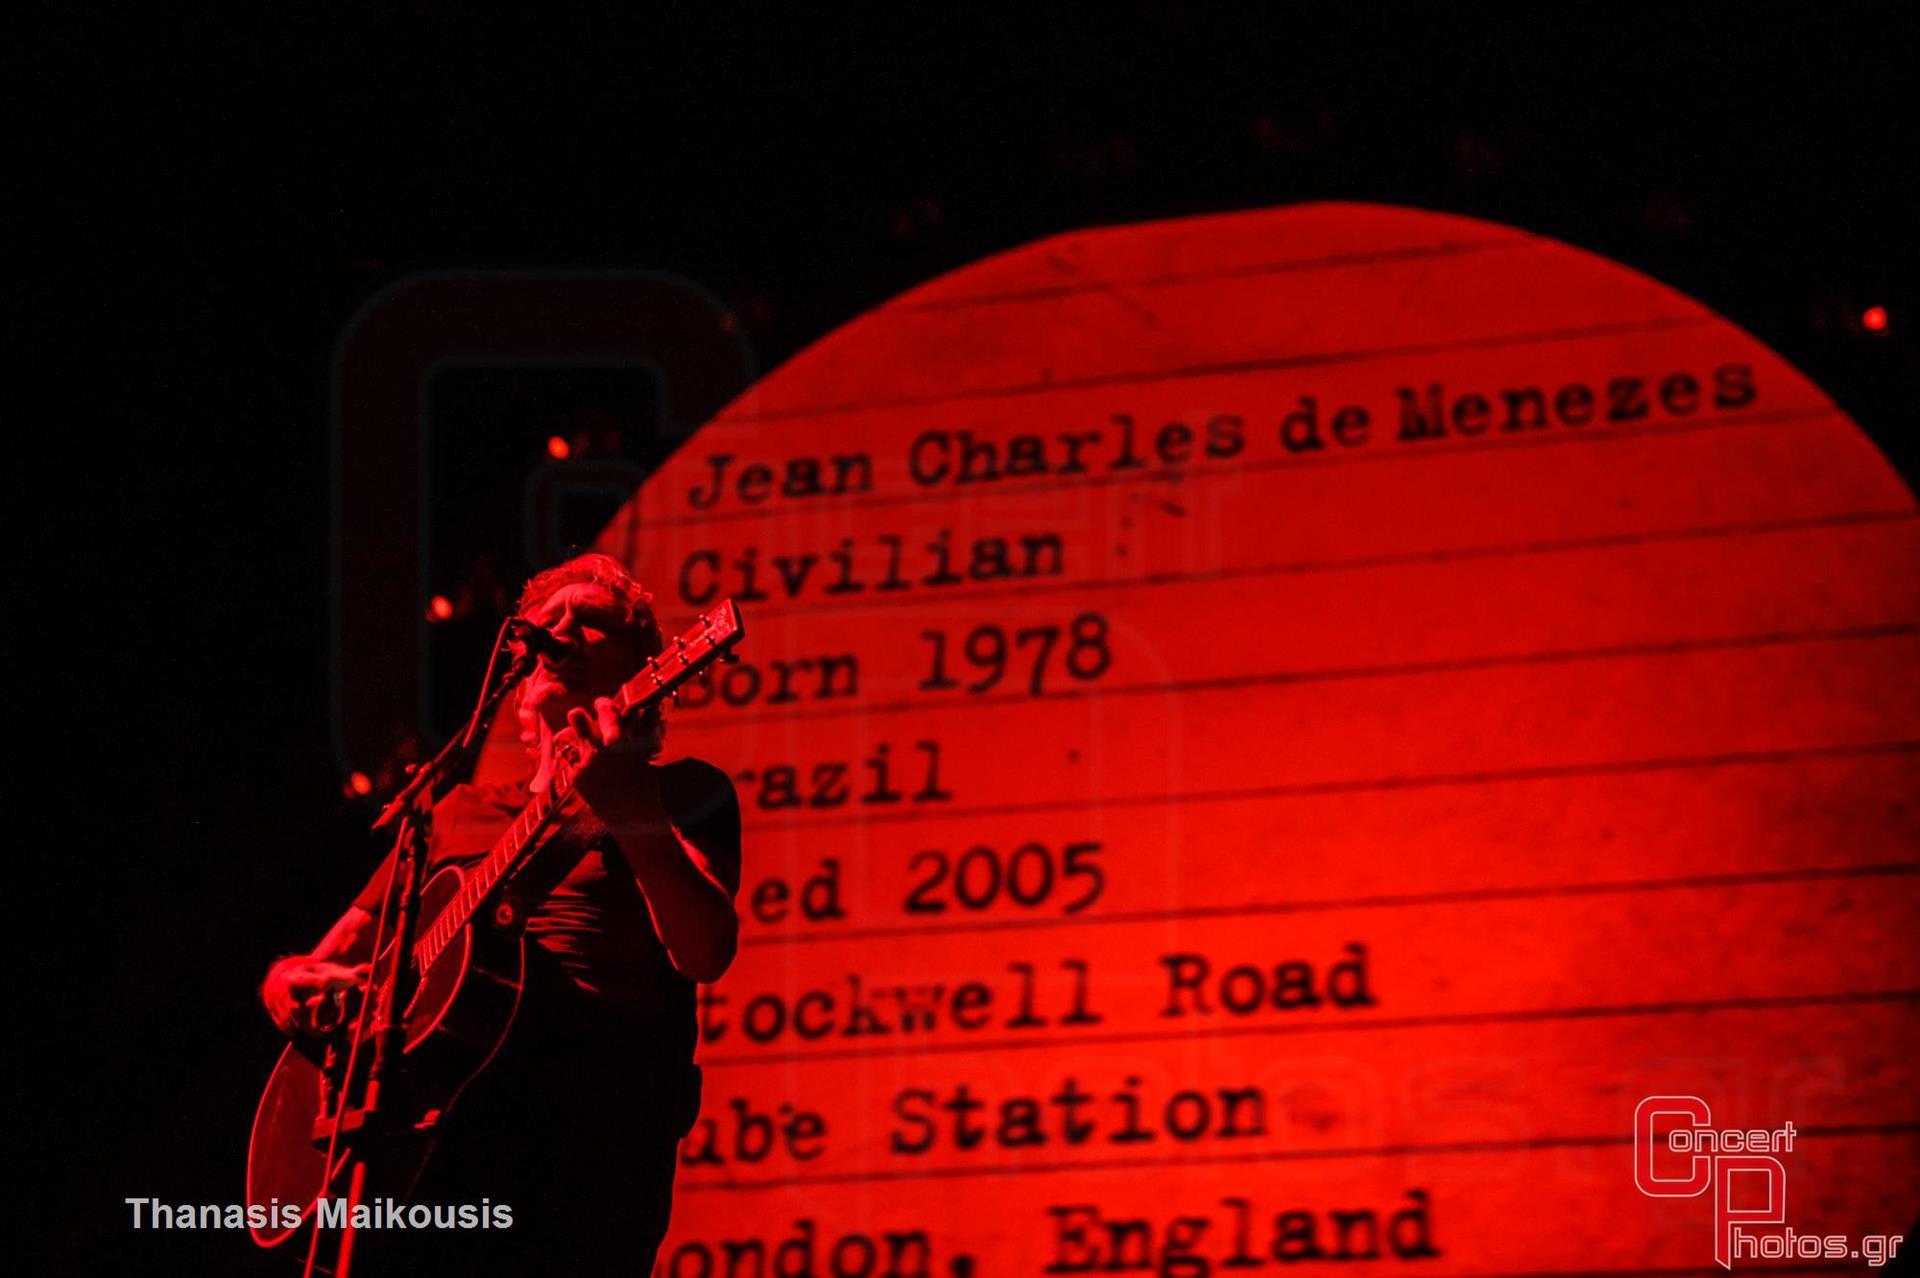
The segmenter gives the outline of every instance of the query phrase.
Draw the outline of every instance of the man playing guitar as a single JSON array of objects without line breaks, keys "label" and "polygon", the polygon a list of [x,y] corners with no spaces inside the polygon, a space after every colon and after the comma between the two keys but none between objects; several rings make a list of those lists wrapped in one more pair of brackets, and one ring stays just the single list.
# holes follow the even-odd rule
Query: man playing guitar
[{"label": "man playing guitar", "polygon": [[[512,1204],[512,1229],[471,1234],[440,1232],[398,1242],[433,1272],[453,1272],[456,1250],[465,1272],[646,1273],[667,1225],[678,1140],[690,1127],[700,1103],[695,1046],[695,984],[718,980],[736,953],[738,923],[733,904],[741,873],[740,816],[731,781],[722,770],[693,758],[655,765],[665,731],[658,709],[625,723],[608,697],[664,644],[647,595],[610,556],[590,553],[536,575],[521,596],[519,614],[550,632],[565,652],[544,654],[519,689],[517,715],[531,775],[515,786],[456,786],[434,807],[427,871],[484,855],[529,799],[547,787],[567,732],[600,748],[574,783],[586,809],[553,837],[578,841],[587,851],[527,918],[527,982],[504,1047],[465,1091],[441,1129],[414,1202]],[[393,863],[391,856],[313,951],[274,963],[260,993],[275,1024],[288,1035],[315,1034],[338,1019],[338,998],[360,984]]]}]

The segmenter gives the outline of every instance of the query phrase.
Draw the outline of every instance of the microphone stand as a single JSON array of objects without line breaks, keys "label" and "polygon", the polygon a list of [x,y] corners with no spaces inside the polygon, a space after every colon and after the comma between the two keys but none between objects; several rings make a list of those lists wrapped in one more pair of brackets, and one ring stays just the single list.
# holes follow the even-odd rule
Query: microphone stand
[{"label": "microphone stand", "polygon": [[[405,1013],[417,976],[410,964],[430,836],[433,799],[438,786],[471,755],[502,703],[535,667],[536,655],[522,645],[502,671],[500,659],[514,618],[507,619],[498,634],[477,703],[464,729],[425,764],[413,768],[407,783],[384,808],[371,826],[375,832],[396,824],[393,870],[377,924],[369,963],[326,1157],[326,1185],[331,1186],[339,1169],[352,1168],[332,1278],[349,1278],[357,1232],[353,1212],[364,1202],[371,1145],[394,1128],[386,1113],[385,1082],[405,1048]],[[372,1043],[372,1054],[357,1107],[352,1104],[358,1058],[364,1042]],[[304,1273],[307,1278],[318,1272],[320,1229],[316,1213]],[[344,1163],[334,1161],[342,1143],[351,1134]],[[389,957],[383,967],[379,960],[384,948]]]}]

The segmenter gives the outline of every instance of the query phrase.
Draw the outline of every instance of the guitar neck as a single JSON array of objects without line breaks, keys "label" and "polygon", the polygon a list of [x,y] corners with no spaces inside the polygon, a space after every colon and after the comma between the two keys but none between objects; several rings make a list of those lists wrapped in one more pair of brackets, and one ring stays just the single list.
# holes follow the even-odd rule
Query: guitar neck
[{"label": "guitar neck", "polygon": [[428,970],[498,886],[531,855],[574,793],[573,782],[576,770],[570,765],[558,762],[546,790],[534,796],[490,850],[485,858],[468,872],[459,893],[421,934],[414,947],[416,971]]}]

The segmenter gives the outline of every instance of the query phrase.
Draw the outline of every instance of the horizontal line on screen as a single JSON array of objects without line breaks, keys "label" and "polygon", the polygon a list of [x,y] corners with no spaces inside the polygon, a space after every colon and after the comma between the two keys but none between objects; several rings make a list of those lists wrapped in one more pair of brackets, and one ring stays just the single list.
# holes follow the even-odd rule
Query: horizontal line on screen
[{"label": "horizontal line on screen", "polygon": [[[1074,377],[1016,383],[935,394],[885,396],[872,399],[753,411],[744,415],[754,423],[831,416],[886,409],[919,407],[1122,385],[1138,385],[1236,374],[1339,365],[1518,346],[1543,345],[1601,337],[1670,331],[1725,323],[1710,313],[1697,312],[1642,319],[1432,342],[1197,363],[1166,368],[1097,373]],[[736,425],[742,417],[724,413],[715,424]]]},{"label": "horizontal line on screen", "polygon": [[[1495,239],[1439,242],[1388,249],[1332,254],[1180,272],[1166,272],[1129,278],[1090,278],[1070,269],[1063,276],[1080,282],[947,297],[915,302],[905,301],[881,308],[880,315],[904,312],[935,312],[1024,303],[1061,297],[1169,287],[1210,280],[1346,269],[1389,262],[1465,256],[1491,251],[1558,246],[1531,236],[1513,235]],[[1058,254],[1049,254],[1049,265],[1058,259]]]},{"label": "horizontal line on screen", "polygon": [[902,492],[812,496],[799,502],[784,499],[756,505],[630,521],[618,519],[608,526],[629,534],[652,529],[785,517],[804,523],[823,513],[1001,497],[1017,497],[1053,491],[1069,491],[1138,484],[1184,484],[1213,478],[1277,471],[1374,464],[1583,443],[1604,443],[1652,436],[1788,424],[1823,419],[1847,426],[1850,420],[1830,404],[1754,412],[1707,413],[1643,425],[1599,425],[1542,430],[1490,439],[1450,440],[1443,445],[1425,444],[1415,448],[1360,448],[1310,455],[1289,455],[1261,460],[1194,464],[1181,467],[1149,466],[1119,474],[1091,471],[1079,476],[1005,480],[989,484],[945,484]]},{"label": "horizontal line on screen", "polygon": [[801,1064],[809,1062],[891,1058],[1155,1043],[1457,1027],[1462,1026],[1549,1023],[1563,1021],[1798,1009],[1808,1007],[1883,1004],[1920,1001],[1920,988],[1879,991],[1853,991],[1815,995],[1766,996],[1501,1011],[1455,1013],[1350,1020],[1208,1027],[1199,1030],[1117,1032],[1045,1037],[1021,1037],[954,1041],[950,1043],[736,1055],[701,1055],[702,1066],[725,1067]]},{"label": "horizontal line on screen", "polygon": [[[683,1180],[678,1187],[686,1191],[746,1191],[793,1186],[974,1178],[1058,1173],[1172,1169],[1180,1167],[1424,1156],[1449,1156],[1573,1148],[1607,1148],[1633,1145],[1634,1136],[1630,1133],[1592,1136],[1548,1136],[1523,1139],[1425,1143],[1413,1142],[1316,1150],[1283,1150],[1175,1158],[1137,1158],[1106,1160],[1073,1160],[988,1167],[950,1167],[907,1170],[805,1174],[704,1183]],[[1797,1137],[1823,1139],[1906,1134],[1920,1130],[1920,1121],[1795,1127]]]},{"label": "horizontal line on screen", "polygon": [[1902,509],[1852,512],[1797,518],[1515,542],[1490,543],[1435,550],[1401,551],[1321,559],[1295,560],[1207,571],[1142,573],[1133,576],[1033,582],[1018,585],[953,589],[953,593],[895,592],[861,594],[860,598],[782,605],[753,602],[745,609],[754,623],[812,614],[855,616],[883,609],[944,608],[984,601],[1292,576],[1371,571],[1405,567],[1586,552],[1600,550],[1911,522],[1920,519],[1920,510]]},{"label": "horizontal line on screen", "polygon": [[1440,788],[1462,788],[1582,777],[1788,764],[1808,760],[1909,754],[1920,748],[1920,740],[1894,741],[1606,761],[1506,769],[1349,779],[1162,794],[1108,796],[933,808],[925,811],[859,811],[849,815],[806,819],[748,813],[747,829],[817,829],[857,825],[909,824],[946,819],[1151,806],[1165,806]]},{"label": "horizontal line on screen", "polygon": [[1920,875],[1920,861],[1673,877],[1664,879],[1602,881],[1469,889],[1424,893],[1386,894],[1333,899],[1112,912],[1099,914],[944,923],[930,922],[787,934],[750,934],[740,940],[741,947],[771,947],[874,939],[975,934],[1009,931],[1043,931],[1193,919],[1222,919],[1370,909],[1414,908],[1427,906],[1807,882]]},{"label": "horizontal line on screen", "polygon": [[[742,713],[694,711],[695,715],[713,712],[715,730],[737,725],[922,714],[1005,706],[1022,706],[1099,699],[1431,675],[1534,666],[1665,656],[1689,653],[1895,638],[1920,633],[1920,622],[1898,622],[1868,625],[1555,649],[1362,666],[1265,672],[1125,684],[1067,686],[1036,694],[1022,692],[969,694],[871,701],[848,697],[848,704],[816,708]],[[699,726],[697,719],[676,725],[692,729]]]}]

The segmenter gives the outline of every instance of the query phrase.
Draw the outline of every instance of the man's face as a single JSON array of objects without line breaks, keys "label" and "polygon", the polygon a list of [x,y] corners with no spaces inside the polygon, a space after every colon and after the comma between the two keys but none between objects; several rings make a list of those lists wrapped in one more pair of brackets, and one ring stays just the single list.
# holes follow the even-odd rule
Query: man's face
[{"label": "man's face", "polygon": [[562,586],[526,612],[527,619],[549,630],[572,651],[563,661],[542,656],[521,687],[519,703],[520,737],[531,748],[537,748],[545,734],[564,728],[568,711],[577,707],[590,709],[595,696],[608,696],[639,670],[645,659],[629,632],[621,628],[624,612],[609,589],[591,581]]}]

